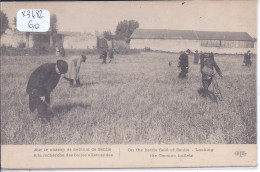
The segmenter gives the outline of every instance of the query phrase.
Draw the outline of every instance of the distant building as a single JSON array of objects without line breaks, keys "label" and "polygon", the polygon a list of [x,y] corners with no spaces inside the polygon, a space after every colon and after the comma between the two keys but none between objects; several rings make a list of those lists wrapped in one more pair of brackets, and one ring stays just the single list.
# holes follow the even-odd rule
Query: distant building
[{"label": "distant building", "polygon": [[191,49],[193,51],[197,50],[200,51],[207,52],[235,54],[238,53],[245,53],[248,49],[256,53],[256,42],[248,33],[244,32],[223,32],[203,31],[181,30],[173,30],[151,29],[136,29],[131,36],[130,49],[142,49],[149,48],[152,50],[166,51],[173,52],[179,52],[187,49]]},{"label": "distant building", "polygon": [[96,48],[97,43],[97,39],[95,35],[89,33],[85,33],[81,34],[80,32],[59,32],[59,34],[63,36],[62,37],[60,44],[63,44],[63,47],[66,49],[92,49]]},{"label": "distant building", "polygon": [[1,36],[1,46],[13,47],[16,48],[24,44],[25,44],[25,47],[19,47],[22,48],[50,48],[50,47],[54,48],[56,43],[56,45],[58,45],[62,46],[66,49],[91,49],[96,48],[96,36],[92,35],[93,34],[87,33],[82,34],[79,32],[60,32],[56,35],[56,39],[54,44],[53,45],[53,40],[52,40],[49,32],[32,32],[28,33],[16,31],[17,32],[9,31],[5,34]]}]

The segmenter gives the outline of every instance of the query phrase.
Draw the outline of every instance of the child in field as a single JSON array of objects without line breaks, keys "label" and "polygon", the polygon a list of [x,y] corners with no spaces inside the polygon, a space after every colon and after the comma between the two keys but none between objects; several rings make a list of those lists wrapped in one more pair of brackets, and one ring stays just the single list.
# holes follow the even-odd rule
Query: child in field
[{"label": "child in field", "polygon": [[203,89],[199,90],[202,94],[204,97],[208,93],[208,89],[211,84],[213,80],[214,74],[214,67],[217,73],[218,73],[220,77],[223,77],[220,69],[214,59],[214,54],[212,52],[208,55],[202,54],[201,57],[201,68],[200,68],[202,76],[202,81]]},{"label": "child in field", "polygon": [[71,57],[71,58],[67,60],[68,66],[68,71],[65,75],[64,78],[69,81],[70,85],[70,87],[73,87],[73,84],[75,80],[76,86],[80,86],[80,82],[79,73],[81,65],[81,63],[86,61],[86,56],[84,55],[79,56],[81,57],[76,56],[78,57]]}]

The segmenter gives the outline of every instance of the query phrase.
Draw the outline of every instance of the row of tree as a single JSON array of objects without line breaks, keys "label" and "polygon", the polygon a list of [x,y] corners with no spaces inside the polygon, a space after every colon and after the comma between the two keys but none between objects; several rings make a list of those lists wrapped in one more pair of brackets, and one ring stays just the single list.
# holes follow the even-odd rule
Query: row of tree
[{"label": "row of tree", "polygon": [[[108,40],[124,40],[129,43],[130,41],[130,37],[134,31],[135,29],[139,28],[139,24],[138,21],[132,20],[122,20],[124,21],[120,21],[117,26],[114,34],[110,31],[104,31],[103,34],[104,38]],[[58,20],[56,15],[54,14],[52,14],[50,20],[50,27],[49,31],[50,37],[50,45],[52,48],[55,42],[56,42],[56,38],[58,33],[58,26],[57,24]],[[9,25],[9,21],[7,15],[2,11],[0,11],[0,23],[1,25],[0,30],[1,35],[5,33],[7,29],[11,29],[11,27]],[[16,17],[14,17],[13,22],[15,27],[14,31],[17,31],[16,26]],[[25,34],[29,39],[29,32]]]},{"label": "row of tree", "polygon": [[132,20],[122,20],[124,21],[120,21],[117,26],[114,34],[110,31],[104,31],[103,34],[104,38],[108,40],[125,40],[128,44],[130,41],[130,37],[134,31],[135,29],[139,28],[139,24],[138,21]]}]

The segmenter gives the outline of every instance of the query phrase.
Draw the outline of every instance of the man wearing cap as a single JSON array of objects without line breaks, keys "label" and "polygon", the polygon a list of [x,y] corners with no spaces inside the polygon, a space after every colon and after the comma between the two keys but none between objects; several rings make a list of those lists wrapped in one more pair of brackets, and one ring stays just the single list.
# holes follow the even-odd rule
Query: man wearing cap
[{"label": "man wearing cap", "polygon": [[52,112],[48,109],[50,105],[50,94],[58,84],[61,74],[65,74],[68,70],[68,65],[66,61],[62,60],[59,60],[55,63],[47,63],[40,66],[34,71],[32,73],[29,78],[26,91],[29,95],[29,107],[31,112],[35,112],[34,111],[36,108],[38,112],[38,116],[42,119],[47,119],[49,122],[51,118]]},{"label": "man wearing cap", "polygon": [[68,71],[65,75],[64,78],[70,82],[70,86],[73,87],[73,84],[75,80],[76,86],[80,86],[79,71],[80,71],[81,63],[86,61],[86,56],[84,55],[80,55],[82,56],[71,57],[71,58],[67,60],[68,66]]},{"label": "man wearing cap", "polygon": [[188,55],[190,52],[189,48],[188,50],[186,50],[183,54],[182,52],[179,58],[179,66],[177,66],[181,68],[181,71],[179,75],[177,76],[180,78],[184,78],[188,77],[186,75],[188,72],[188,65],[189,67],[188,62]]}]

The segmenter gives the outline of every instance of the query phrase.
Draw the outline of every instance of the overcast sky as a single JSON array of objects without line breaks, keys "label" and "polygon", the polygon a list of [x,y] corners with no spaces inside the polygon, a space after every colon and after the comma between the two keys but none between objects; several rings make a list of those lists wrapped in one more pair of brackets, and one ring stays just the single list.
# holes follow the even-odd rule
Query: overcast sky
[{"label": "overcast sky", "polygon": [[89,32],[94,33],[96,30],[100,32],[107,30],[114,32],[119,21],[126,19],[128,20],[133,19],[139,21],[140,27],[138,28],[149,29],[167,29],[190,30],[217,31],[224,31],[247,32],[255,38],[257,34],[257,1],[244,1],[187,1],[182,5],[182,1],[140,2],[6,2],[2,4],[1,8],[8,16],[10,23],[16,15],[16,14],[19,9],[45,9],[57,15],[58,21],[58,27],[59,31],[68,31]]}]

